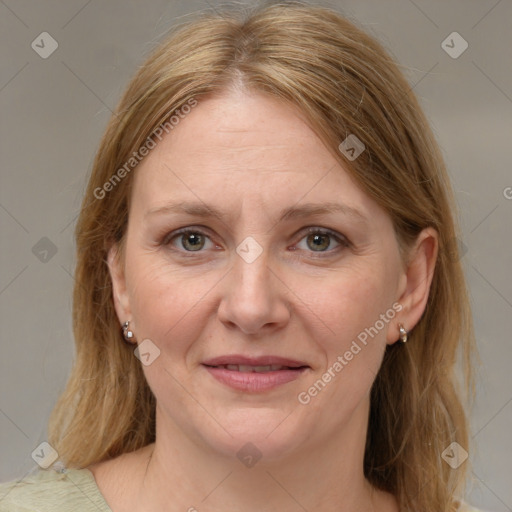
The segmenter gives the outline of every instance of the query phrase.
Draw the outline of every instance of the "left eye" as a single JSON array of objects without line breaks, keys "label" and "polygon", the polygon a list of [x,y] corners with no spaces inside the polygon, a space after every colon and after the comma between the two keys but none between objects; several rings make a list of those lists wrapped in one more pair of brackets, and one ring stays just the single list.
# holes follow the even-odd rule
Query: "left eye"
[{"label": "left eye", "polygon": [[331,247],[333,239],[338,247],[341,246],[348,247],[348,242],[344,239],[333,232],[315,228],[309,228],[309,233],[300,241],[304,240],[308,249],[312,250],[312,252],[331,252],[326,250]]}]

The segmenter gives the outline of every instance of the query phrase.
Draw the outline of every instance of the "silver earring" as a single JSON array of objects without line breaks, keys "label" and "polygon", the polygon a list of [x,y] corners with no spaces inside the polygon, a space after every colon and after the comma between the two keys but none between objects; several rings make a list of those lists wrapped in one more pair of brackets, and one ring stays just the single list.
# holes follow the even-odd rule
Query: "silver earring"
[{"label": "silver earring", "polygon": [[122,327],[124,339],[128,342],[132,343],[134,338],[134,334],[132,330],[129,329],[129,321],[126,321],[123,325]]},{"label": "silver earring", "polygon": [[398,324],[400,334],[400,338],[401,342],[406,343],[408,338],[408,333],[401,323]]}]

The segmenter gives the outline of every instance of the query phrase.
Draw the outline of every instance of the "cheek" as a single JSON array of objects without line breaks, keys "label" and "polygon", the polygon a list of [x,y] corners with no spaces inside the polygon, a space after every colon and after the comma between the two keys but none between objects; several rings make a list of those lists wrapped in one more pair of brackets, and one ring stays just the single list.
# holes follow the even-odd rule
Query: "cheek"
[{"label": "cheek", "polygon": [[183,350],[198,337],[202,327],[202,322],[206,321],[207,315],[205,311],[203,299],[214,287],[218,280],[209,273],[194,272],[189,268],[178,268],[165,263],[162,258],[156,255],[145,255],[134,256],[131,262],[127,262],[127,281],[134,324],[138,337],[148,338],[155,342],[159,347],[165,346],[165,352],[175,352]]},{"label": "cheek", "polygon": [[368,270],[366,279],[358,273],[346,274],[330,281],[325,293],[314,295],[310,293],[312,314],[311,326],[320,322],[313,317],[318,316],[321,321],[323,335],[319,335],[318,329],[311,328],[308,334],[315,342],[316,350],[321,352],[323,364],[302,390],[299,400],[302,405],[307,401],[305,410],[313,417],[322,417],[326,431],[339,428],[339,424],[351,416],[369,393],[381,364],[386,345],[386,332],[396,312],[392,309],[392,295],[383,285],[387,278],[373,269],[373,274]]},{"label": "cheek", "polygon": [[[330,274],[328,278],[320,278],[316,281],[309,279],[297,279],[296,295],[301,298],[307,306],[311,320],[310,324],[321,327],[317,332],[324,333],[323,344],[332,359],[333,354],[339,355],[349,348],[350,342],[366,329],[374,325],[381,315],[391,308],[393,298],[386,274],[376,265],[367,264]],[[384,338],[386,329],[381,328],[382,332],[380,337]]]},{"label": "cheek", "polygon": [[379,265],[366,265],[357,269],[353,267],[348,271],[333,275],[331,279],[322,281],[323,286],[316,293],[312,292],[315,288],[302,288],[299,293],[309,305],[309,338],[315,341],[316,349],[322,353],[323,368],[319,369],[316,378],[324,372],[331,372],[325,376],[327,393],[322,392],[324,398],[343,399],[347,406],[352,402],[357,402],[360,397],[369,390],[380,366],[386,345],[386,333],[396,313],[392,307],[393,301],[392,288],[384,266],[379,269]]}]

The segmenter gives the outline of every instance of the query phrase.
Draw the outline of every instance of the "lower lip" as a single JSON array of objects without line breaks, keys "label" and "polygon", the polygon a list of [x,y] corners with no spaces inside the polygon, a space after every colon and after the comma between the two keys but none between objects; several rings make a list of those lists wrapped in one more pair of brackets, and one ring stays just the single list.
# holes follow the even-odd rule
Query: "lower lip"
[{"label": "lower lip", "polygon": [[295,370],[283,370],[264,372],[242,372],[207,366],[205,366],[209,373],[220,382],[234,389],[249,392],[259,392],[269,390],[298,379],[307,368],[303,368]]}]

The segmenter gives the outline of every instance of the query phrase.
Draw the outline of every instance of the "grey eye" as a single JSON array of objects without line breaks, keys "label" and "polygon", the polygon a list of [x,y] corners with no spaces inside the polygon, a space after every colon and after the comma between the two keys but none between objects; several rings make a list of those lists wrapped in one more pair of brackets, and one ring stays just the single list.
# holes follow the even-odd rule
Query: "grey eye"
[{"label": "grey eye", "polygon": [[184,248],[188,251],[196,251],[200,250],[204,247],[205,243],[205,238],[202,234],[194,232],[188,232],[180,235],[182,246]]},{"label": "grey eye", "polygon": [[324,233],[317,233],[315,234],[311,234],[307,236],[307,241],[308,247],[315,251],[322,251],[330,247],[331,241],[331,235]]}]

